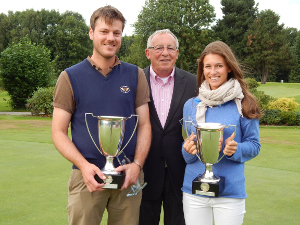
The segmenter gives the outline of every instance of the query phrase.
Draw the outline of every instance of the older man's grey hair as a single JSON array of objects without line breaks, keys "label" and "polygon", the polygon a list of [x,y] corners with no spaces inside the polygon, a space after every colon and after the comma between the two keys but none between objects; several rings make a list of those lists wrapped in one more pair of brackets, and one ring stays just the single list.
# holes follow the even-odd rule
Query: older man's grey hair
[{"label": "older man's grey hair", "polygon": [[177,37],[168,29],[164,29],[162,30],[158,30],[154,32],[151,36],[149,36],[147,43],[147,48],[151,47],[151,41],[154,36],[159,34],[163,34],[167,33],[173,36],[176,42],[176,47],[179,48],[179,43]]}]

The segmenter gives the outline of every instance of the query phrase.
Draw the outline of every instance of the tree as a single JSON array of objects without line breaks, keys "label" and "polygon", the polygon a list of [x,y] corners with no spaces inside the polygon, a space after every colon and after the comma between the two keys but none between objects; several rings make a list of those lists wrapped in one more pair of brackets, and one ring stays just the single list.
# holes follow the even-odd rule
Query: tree
[{"label": "tree", "polygon": [[[276,69],[272,74],[272,75],[268,77],[269,82],[270,81],[279,82],[282,80],[284,80],[284,82],[287,82],[291,73],[291,70],[295,67],[295,63],[291,63],[291,65],[286,67],[279,66],[275,66],[276,68]],[[289,52],[291,53],[291,58],[294,59],[295,57],[295,56],[292,49],[295,44],[296,38],[298,34],[300,34],[296,28],[292,28],[288,27],[283,30],[283,31],[285,34],[284,42],[289,44],[290,48]]]},{"label": "tree", "polygon": [[93,44],[89,37],[89,29],[85,23],[84,19],[80,14],[68,11],[66,13],[62,14],[61,18],[58,23],[58,24],[51,28],[52,35],[45,37],[46,41],[46,46],[51,46],[52,59],[55,59],[55,70],[59,72],[71,66],[80,62],[89,55],[91,55],[93,50]]},{"label": "tree", "polygon": [[129,62],[138,66],[141,68],[145,68],[149,65],[149,61],[146,57],[145,52],[146,46],[146,42],[141,35],[134,35],[132,44],[128,47],[129,54],[124,55],[126,56],[121,56],[121,58],[120,58],[122,61]]},{"label": "tree", "polygon": [[295,61],[295,67],[293,68],[289,77],[289,82],[298,83],[300,83],[300,35],[298,35],[296,39],[295,44],[293,47],[293,51],[295,56],[294,63]]},{"label": "tree", "polygon": [[125,35],[125,36],[122,37],[122,43],[120,48],[118,52],[117,51],[117,55],[120,59],[124,57],[128,56],[129,52],[129,49],[132,44],[134,40],[134,35],[130,36]]},{"label": "tree", "polygon": [[0,16],[0,52],[4,50],[8,45],[9,44],[9,40],[7,36],[6,35],[7,32],[11,26],[11,23],[8,18],[5,14],[1,13]]},{"label": "tree", "polygon": [[209,4],[209,0],[196,0],[192,1],[188,0],[175,1],[169,0],[146,0],[144,5],[138,17],[137,22],[133,25],[135,29],[135,34],[138,35],[142,44],[138,51],[144,53],[148,37],[155,31],[161,29],[170,29],[178,38],[180,45],[179,59],[177,63],[180,68],[188,70],[194,65],[196,64],[196,60],[199,56],[206,45],[212,40],[209,34],[208,28],[215,18],[214,7]]},{"label": "tree", "polygon": [[287,28],[283,30],[286,32],[286,39],[289,44],[290,42],[290,46],[294,46],[296,41],[297,36],[300,35],[300,31],[296,30],[298,29],[296,28],[287,27]]},{"label": "tree", "polygon": [[3,14],[0,15],[0,52],[4,50],[8,45],[10,43],[18,43],[21,38],[27,36],[33,42],[37,44],[42,44],[48,48],[51,52],[51,60],[56,60],[55,68],[57,73],[66,68],[81,61],[90,54],[92,53],[92,42],[88,37],[89,28],[85,23],[85,21],[80,14],[69,11],[62,14],[54,10],[48,11],[43,9],[40,11],[35,11],[32,9],[20,12],[18,11],[14,13],[10,10],[7,16]]},{"label": "tree", "polygon": [[218,37],[232,48],[234,52],[238,57],[242,59],[246,56],[244,55],[245,41],[245,33],[249,30],[249,26],[253,23],[257,15],[257,5],[254,0],[223,0],[221,1],[223,16],[223,18],[218,20],[215,26],[212,27],[215,32],[217,37]]},{"label": "tree", "polygon": [[61,18],[60,14],[54,10],[50,11],[44,10],[39,11],[35,11],[32,9],[28,9],[22,12],[18,11],[14,13],[11,11],[8,12],[8,16],[1,14],[0,21],[0,36],[8,40],[0,47],[0,51],[4,50],[8,45],[10,43],[18,43],[22,37],[28,36],[31,41],[37,44],[41,43],[45,45],[44,41],[45,36],[50,35],[47,31],[50,27],[55,26]]},{"label": "tree", "polygon": [[18,44],[11,44],[1,53],[0,64],[0,75],[2,78],[3,85],[5,90],[7,91],[11,98],[10,102],[12,109],[24,109],[26,104],[27,98],[31,96],[33,92],[39,87],[44,87],[48,85],[51,69],[50,51],[42,45],[37,45],[31,42],[27,36],[22,38]]},{"label": "tree", "polygon": [[283,28],[284,24],[279,25],[278,22],[280,17],[275,13],[271,10],[268,9],[259,13],[256,19],[251,25],[247,34],[248,39],[247,42],[247,46],[244,51],[248,54],[244,61],[256,70],[259,76],[260,80],[262,84],[266,83],[269,75],[272,71],[274,72],[277,66],[281,66],[283,68],[289,68],[292,64],[292,60],[291,55],[289,49],[289,44],[285,40],[286,36]]}]

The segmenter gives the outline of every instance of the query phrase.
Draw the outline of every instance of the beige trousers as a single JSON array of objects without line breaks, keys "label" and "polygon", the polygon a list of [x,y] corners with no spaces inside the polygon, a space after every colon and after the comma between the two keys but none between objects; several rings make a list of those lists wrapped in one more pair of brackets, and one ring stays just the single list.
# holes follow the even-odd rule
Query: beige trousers
[{"label": "beige trousers", "polygon": [[[107,209],[108,214],[107,225],[138,225],[139,215],[139,211],[142,195],[142,191],[136,196],[127,197],[126,194],[131,190],[130,187],[122,191],[118,190],[108,189],[102,191],[98,191],[90,193],[87,188],[84,182],[81,171],[73,168],[69,181],[68,209],[69,221],[69,225],[100,225],[104,211]],[[144,175],[141,170],[139,181],[143,181]]]}]

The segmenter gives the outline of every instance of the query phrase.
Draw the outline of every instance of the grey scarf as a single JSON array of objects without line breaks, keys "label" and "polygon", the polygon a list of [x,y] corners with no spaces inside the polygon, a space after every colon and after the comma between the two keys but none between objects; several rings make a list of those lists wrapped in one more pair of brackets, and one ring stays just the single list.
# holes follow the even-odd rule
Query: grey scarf
[{"label": "grey scarf", "polygon": [[242,111],[242,107],[241,102],[244,97],[243,92],[242,94],[242,89],[239,83],[236,79],[231,78],[217,89],[215,90],[211,90],[208,82],[204,81],[199,89],[199,94],[198,96],[201,101],[197,106],[196,119],[198,124],[199,123],[204,123],[205,121],[205,114],[208,106],[209,107],[213,108],[212,107],[220,105],[227,102],[231,100],[234,100],[237,106],[238,111],[241,116],[243,116]]}]

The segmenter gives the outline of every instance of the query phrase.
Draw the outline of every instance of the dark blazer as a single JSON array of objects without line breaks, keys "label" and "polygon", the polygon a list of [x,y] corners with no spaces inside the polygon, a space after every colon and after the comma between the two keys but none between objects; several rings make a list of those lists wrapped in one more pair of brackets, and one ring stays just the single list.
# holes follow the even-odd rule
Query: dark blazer
[{"label": "dark blazer", "polygon": [[149,102],[150,119],[152,128],[152,140],[150,150],[144,166],[145,181],[147,184],[143,190],[143,200],[158,200],[162,193],[164,184],[165,170],[165,162],[166,162],[170,177],[177,197],[181,200],[182,198],[182,193],[181,189],[183,181],[186,164],[182,156],[181,150],[183,141],[182,134],[182,128],[179,121],[183,116],[183,107],[186,101],[192,97],[196,97],[197,87],[196,76],[190,73],[175,67],[175,73],[174,77],[175,79],[172,99],[166,123],[164,128],[162,127],[155,108],[149,78],[150,66],[144,69],[144,70],[150,89],[150,96],[151,102]]}]

